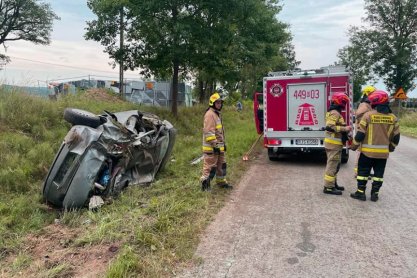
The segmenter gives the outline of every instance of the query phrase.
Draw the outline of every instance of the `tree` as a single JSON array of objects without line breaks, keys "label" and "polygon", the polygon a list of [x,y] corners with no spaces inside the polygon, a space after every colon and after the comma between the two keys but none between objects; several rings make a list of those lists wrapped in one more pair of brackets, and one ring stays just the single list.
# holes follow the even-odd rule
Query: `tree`
[{"label": "tree", "polygon": [[363,65],[362,55],[359,51],[355,51],[354,47],[348,46],[338,51],[338,56],[340,59],[340,64],[348,67],[350,72],[353,77],[353,87],[352,85],[353,93],[353,98],[354,102],[359,101],[362,94],[361,90],[362,86],[368,81],[372,79],[370,75],[370,67]]},{"label": "tree", "polygon": [[417,0],[365,0],[365,7],[367,15],[365,20],[370,26],[351,27],[349,31],[349,45],[340,50],[338,55],[342,63],[352,70],[357,81],[363,84],[368,80],[381,78],[388,89],[393,92],[397,91],[399,88],[403,88],[406,92],[413,89],[415,85],[414,81],[417,76]]},{"label": "tree", "polygon": [[[246,77],[241,75],[250,65],[261,66],[263,71],[271,67],[271,61],[275,61],[274,57],[280,55],[280,46],[288,41],[289,34],[284,30],[286,26],[275,19],[276,11],[279,10],[275,0],[266,1],[252,0],[179,0],[175,1],[153,0],[120,0],[116,1],[104,0],[88,0],[88,6],[99,18],[88,23],[86,38],[99,41],[106,47],[105,50],[114,60],[123,59],[126,69],[141,69],[141,73],[147,76],[153,75],[162,78],[172,78],[172,112],[176,116],[177,106],[178,80],[192,74],[196,76],[201,90],[213,90],[217,81],[229,84],[234,84]],[[123,5],[126,19],[125,26],[125,42],[123,50],[119,49],[117,42],[118,33],[117,22],[117,12]]]},{"label": "tree", "polygon": [[[126,69],[132,69],[141,68],[141,73],[147,76],[153,75],[163,79],[171,75],[172,83],[172,114],[177,115],[177,106],[178,84],[180,74],[186,74],[189,63],[189,58],[194,50],[191,43],[190,28],[193,28],[194,18],[198,13],[195,1],[187,0],[170,1],[156,0],[115,1],[103,0],[88,0],[88,6],[99,18],[88,23],[86,38],[99,41],[106,47],[105,51],[117,60],[123,59]],[[117,16],[114,12],[123,7],[125,12],[125,41],[123,50],[118,49],[116,37],[119,31],[115,24]]]},{"label": "tree", "polygon": [[[0,44],[4,44],[8,41],[12,41],[23,40],[30,41],[36,44],[48,45],[50,42],[50,35],[52,28],[53,20],[59,18],[51,9],[49,4],[42,3],[37,0],[0,0]],[[6,56],[2,55],[2,59],[8,59]]]},{"label": "tree", "polygon": [[[133,69],[140,68],[142,74],[156,76],[160,78],[172,78],[172,114],[177,115],[177,108],[178,80],[190,74],[196,75],[199,82],[199,88],[213,90],[217,81],[229,84],[235,84],[242,79],[243,69],[249,65],[262,66],[263,71],[271,67],[271,61],[275,61],[274,57],[280,56],[280,46],[288,41],[289,34],[284,30],[286,26],[275,19],[276,11],[279,10],[275,0],[262,1],[258,0],[178,0],[174,1],[158,0],[88,0],[88,6],[99,18],[88,23],[86,38],[99,41],[106,47],[105,51],[113,58],[122,58],[126,68]],[[125,45],[121,51],[117,44],[117,35],[119,31],[117,27],[117,12],[122,6],[125,12]]]},{"label": "tree", "polygon": [[283,70],[291,68],[288,61],[292,60],[293,49],[290,43],[291,37],[287,25],[277,20],[277,14],[282,10],[277,1],[242,0],[238,1],[223,1],[215,0],[207,13],[211,16],[202,17],[203,22],[202,26],[208,26],[202,33],[207,34],[199,41],[200,45],[196,48],[201,51],[198,59],[194,59],[198,80],[200,91],[199,97],[201,102],[207,95],[207,88],[212,88],[214,83],[218,82],[224,84],[227,89],[233,90],[238,83],[240,91],[244,96],[247,92],[253,93],[258,82],[269,71],[279,68]]}]

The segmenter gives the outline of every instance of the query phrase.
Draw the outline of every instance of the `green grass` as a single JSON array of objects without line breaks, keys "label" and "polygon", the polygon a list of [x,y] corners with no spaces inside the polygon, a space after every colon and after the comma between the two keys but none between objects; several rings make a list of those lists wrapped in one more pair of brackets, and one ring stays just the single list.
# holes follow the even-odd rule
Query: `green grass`
[{"label": "green grass", "polygon": [[[215,188],[211,193],[201,192],[199,182],[202,164],[190,165],[190,161],[201,155],[202,119],[206,106],[197,106],[190,108],[180,108],[178,118],[174,118],[168,110],[140,106],[126,102],[116,103],[102,102],[85,98],[82,93],[62,98],[55,102],[26,95],[18,92],[6,93],[0,90],[0,268],[7,268],[10,273],[17,273],[32,264],[34,260],[27,251],[25,244],[25,235],[42,233],[42,228],[53,223],[57,217],[66,229],[76,229],[81,231],[74,241],[69,242],[69,247],[86,247],[106,243],[115,244],[121,247],[107,270],[106,277],[173,277],[179,266],[189,264],[199,240],[199,236],[224,203],[229,193]],[[87,110],[99,114],[104,110],[119,111],[134,109],[153,112],[162,118],[171,121],[178,130],[178,135],[172,156],[165,170],[158,175],[154,183],[147,187],[131,186],[110,204],[106,205],[96,212],[92,212],[85,209],[65,212],[48,208],[42,201],[41,191],[43,182],[53,158],[70,126],[62,117],[65,107],[73,107]],[[236,112],[233,105],[226,105],[223,112],[227,143],[228,179],[233,183],[237,183],[248,166],[241,159],[257,137],[255,130],[250,102],[244,102],[244,110],[240,113]],[[67,263],[61,262],[46,269],[39,269],[39,273],[31,273],[39,277],[61,277],[70,275],[74,268]],[[401,116],[401,133],[417,137],[417,113],[409,113]],[[14,254],[15,258],[11,265],[4,264],[4,258],[9,254]]]},{"label": "green grass", "polygon": [[404,114],[400,117],[400,130],[401,134],[402,134],[417,138],[417,112],[412,112]]},{"label": "green grass", "polygon": [[[190,262],[198,241],[199,235],[223,205],[228,195],[225,191],[214,189],[211,193],[201,192],[199,182],[202,164],[190,165],[190,161],[201,155],[202,121],[206,106],[197,106],[190,108],[180,108],[178,117],[174,119],[168,110],[140,106],[130,103],[108,103],[85,98],[82,93],[75,96],[69,96],[54,102],[18,93],[5,93],[0,90],[0,188],[0,268],[2,259],[10,253],[19,254],[25,249],[25,236],[30,233],[41,233],[42,228],[52,223],[58,217],[63,225],[69,229],[82,227],[82,231],[70,246],[87,246],[105,243],[117,243],[121,248],[108,270],[107,277],[155,277],[172,276],[178,266]],[[149,187],[131,186],[110,204],[95,212],[84,210],[65,212],[49,209],[43,204],[41,194],[42,184],[53,158],[70,126],[63,119],[63,110],[67,107],[74,107],[100,114],[105,109],[113,112],[134,109],[153,112],[162,118],[170,121],[179,130],[172,157],[165,170],[158,175],[156,181]],[[225,106],[223,113],[227,144],[228,178],[233,183],[237,183],[247,165],[242,162],[242,155],[246,152],[257,137],[249,102],[246,102],[242,113],[236,112],[233,106]],[[71,266],[63,263],[38,274],[48,277],[60,276],[71,270]],[[31,263],[31,258],[21,257],[15,263],[15,269]]]}]

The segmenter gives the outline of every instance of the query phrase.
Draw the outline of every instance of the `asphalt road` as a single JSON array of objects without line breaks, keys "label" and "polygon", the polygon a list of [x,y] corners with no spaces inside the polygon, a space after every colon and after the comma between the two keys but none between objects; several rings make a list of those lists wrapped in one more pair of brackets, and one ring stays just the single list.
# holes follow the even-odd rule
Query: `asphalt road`
[{"label": "asphalt road", "polygon": [[234,190],[229,201],[216,217],[202,237],[195,256],[202,259],[200,264],[186,270],[178,277],[353,277],[417,277],[417,140],[402,136],[399,147],[390,155],[384,177],[384,184],[380,191],[380,199],[377,203],[369,201],[370,189],[370,182],[367,191],[368,200],[364,202],[352,199],[348,195],[356,190],[356,183],[353,177],[354,152],[350,151],[350,161],[342,167],[338,177],[339,183],[347,188],[341,197],[322,194],[322,179],[325,165],[325,161],[316,157],[287,157],[277,162],[269,161],[265,151],[258,157]]}]

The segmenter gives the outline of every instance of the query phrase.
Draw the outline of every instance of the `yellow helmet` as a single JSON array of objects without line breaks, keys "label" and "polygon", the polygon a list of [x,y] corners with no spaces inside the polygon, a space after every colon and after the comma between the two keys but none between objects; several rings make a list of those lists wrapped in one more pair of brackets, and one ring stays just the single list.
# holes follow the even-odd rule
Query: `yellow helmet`
[{"label": "yellow helmet", "polygon": [[373,86],[369,85],[365,87],[364,87],[362,91],[364,97],[365,96],[370,96],[368,95],[372,93],[377,90],[376,89],[374,86]]},{"label": "yellow helmet", "polygon": [[222,99],[219,93],[216,92],[210,96],[209,102],[209,106],[213,106],[216,101],[218,100],[222,100]]}]

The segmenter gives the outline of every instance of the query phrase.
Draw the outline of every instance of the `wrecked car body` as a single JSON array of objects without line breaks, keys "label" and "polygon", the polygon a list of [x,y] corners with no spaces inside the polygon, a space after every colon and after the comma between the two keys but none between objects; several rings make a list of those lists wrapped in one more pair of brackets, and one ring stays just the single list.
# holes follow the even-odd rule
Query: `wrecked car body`
[{"label": "wrecked car body", "polygon": [[64,118],[73,125],[64,140],[53,162],[43,185],[43,197],[50,204],[67,209],[79,208],[85,206],[91,198],[96,201],[94,197],[99,196],[104,198],[118,195],[127,185],[138,185],[151,183],[159,171],[164,168],[171,154],[176,136],[176,130],[171,123],[165,120],[160,120],[156,115],[135,110],[113,113],[107,112],[102,115],[96,115],[86,111],[78,109],[67,108],[64,113]]}]

